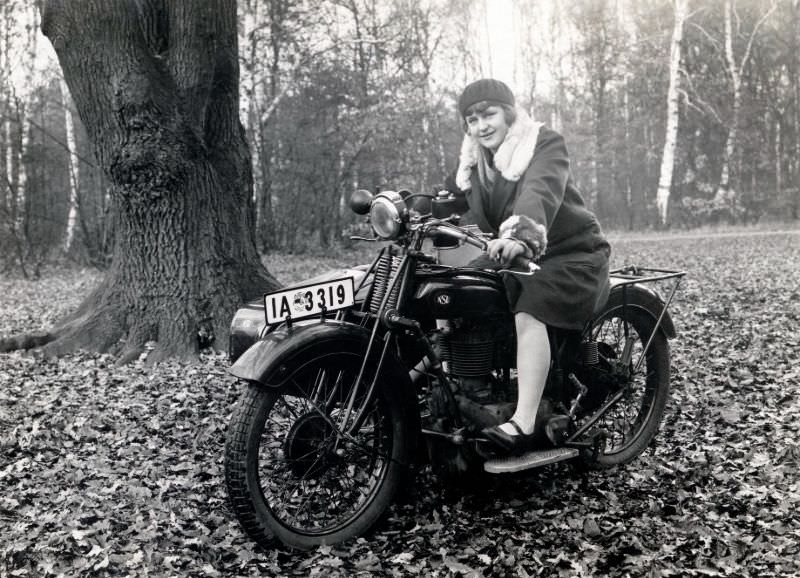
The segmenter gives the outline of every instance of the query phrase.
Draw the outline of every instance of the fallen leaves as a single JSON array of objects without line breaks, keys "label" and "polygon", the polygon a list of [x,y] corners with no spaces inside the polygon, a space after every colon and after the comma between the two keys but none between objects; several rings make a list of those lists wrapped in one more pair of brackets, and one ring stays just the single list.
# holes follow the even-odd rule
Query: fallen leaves
[{"label": "fallen leaves", "polygon": [[[471,493],[446,487],[423,470],[410,500],[392,508],[386,521],[367,537],[311,552],[261,551],[242,535],[225,502],[222,462],[225,428],[240,387],[227,375],[224,355],[208,354],[195,366],[169,362],[153,368],[138,362],[118,368],[113,357],[84,354],[46,360],[13,352],[0,358],[0,576],[312,576],[674,576],[791,575],[800,573],[800,496],[798,416],[800,412],[800,236],[794,233],[705,239],[614,242],[615,265],[634,263],[685,269],[689,272],[671,309],[679,337],[671,342],[673,395],[655,447],[629,466],[598,472],[581,473],[562,463],[521,475],[491,479]],[[87,275],[61,272],[38,283],[0,281],[1,336],[18,330],[47,329],[48,322],[75,304],[90,284]],[[283,281],[299,280],[303,268],[296,259],[291,275],[279,274]]]}]

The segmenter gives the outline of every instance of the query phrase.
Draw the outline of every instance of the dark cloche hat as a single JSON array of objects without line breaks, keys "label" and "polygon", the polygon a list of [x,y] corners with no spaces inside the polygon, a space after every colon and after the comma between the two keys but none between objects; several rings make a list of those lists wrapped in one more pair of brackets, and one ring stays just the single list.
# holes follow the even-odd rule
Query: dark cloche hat
[{"label": "dark cloche hat", "polygon": [[480,79],[466,86],[459,98],[458,105],[461,116],[465,116],[467,109],[478,102],[487,101],[491,101],[514,106],[515,102],[514,95],[506,84],[501,81],[493,79]]}]

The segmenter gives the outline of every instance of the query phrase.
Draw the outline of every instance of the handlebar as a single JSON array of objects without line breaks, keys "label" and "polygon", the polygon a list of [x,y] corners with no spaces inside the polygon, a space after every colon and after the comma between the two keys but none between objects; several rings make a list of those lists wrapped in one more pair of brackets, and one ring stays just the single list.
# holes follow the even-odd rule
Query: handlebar
[{"label": "handlebar", "polygon": [[[480,237],[462,229],[446,221],[438,221],[431,223],[428,230],[438,234],[442,234],[474,246],[485,252],[488,247],[488,243]],[[513,259],[512,266],[521,267],[522,271],[510,269],[500,269],[499,272],[528,275],[532,274],[540,268],[532,259],[520,256]]]},{"label": "handlebar", "polygon": [[488,247],[488,243],[480,237],[444,221],[433,223],[429,230],[458,240],[474,246],[484,251],[486,251]]}]

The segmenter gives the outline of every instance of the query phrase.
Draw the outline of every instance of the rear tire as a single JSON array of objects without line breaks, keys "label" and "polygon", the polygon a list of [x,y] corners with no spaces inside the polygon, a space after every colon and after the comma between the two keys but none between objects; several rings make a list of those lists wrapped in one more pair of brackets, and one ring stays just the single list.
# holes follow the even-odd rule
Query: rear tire
[{"label": "rear tire", "polygon": [[[594,429],[603,429],[607,434],[605,447],[596,458],[589,461],[596,467],[606,468],[627,463],[639,456],[649,445],[656,435],[669,397],[669,373],[670,363],[669,346],[663,331],[657,330],[644,361],[636,373],[632,373],[623,397],[595,424]],[[591,335],[598,343],[601,354],[613,365],[621,359],[625,341],[625,326],[633,340],[631,362],[627,370],[632,372],[643,351],[649,337],[655,328],[655,318],[641,309],[630,307],[626,311],[620,306],[603,313],[592,325]]]},{"label": "rear tire", "polygon": [[[337,422],[346,412],[346,403],[360,366],[359,356],[344,352],[321,355],[279,389],[250,383],[234,411],[227,437],[225,455],[225,478],[231,506],[245,532],[264,548],[271,548],[279,542],[291,547],[305,550],[358,537],[375,525],[390,506],[410,470],[411,457],[410,430],[399,403],[392,403],[390,390],[379,380],[364,423],[353,436],[344,436]],[[362,377],[362,393],[370,383]]]}]

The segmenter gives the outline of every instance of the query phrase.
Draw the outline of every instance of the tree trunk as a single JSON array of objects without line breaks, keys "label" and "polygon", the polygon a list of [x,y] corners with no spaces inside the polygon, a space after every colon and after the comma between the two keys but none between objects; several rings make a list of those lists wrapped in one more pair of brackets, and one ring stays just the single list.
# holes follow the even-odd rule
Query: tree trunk
[{"label": "tree trunk", "polygon": [[23,104],[18,98],[11,98],[13,109],[9,108],[9,115],[14,120],[8,124],[8,145],[6,163],[7,186],[9,191],[10,199],[9,228],[14,240],[15,254],[24,278],[28,279],[28,271],[27,264],[30,251],[28,240],[25,235],[26,208],[26,168],[23,162],[27,139],[27,119]]},{"label": "tree trunk", "polygon": [[732,204],[736,192],[731,185],[731,167],[735,152],[741,96],[741,78],[739,69],[733,53],[732,6],[733,0],[726,0],[724,6],[724,37],[725,55],[729,73],[731,78],[732,100],[732,115],[724,151],[723,162],[718,190],[716,194],[717,198]]},{"label": "tree trunk", "polygon": [[[800,72],[796,58],[792,63],[791,82],[794,100],[794,116],[793,120],[794,136],[793,148],[794,152],[789,162],[793,169],[790,173],[793,180],[791,206],[792,218],[796,220],[800,217],[800,159],[800,124]],[[791,44],[793,49],[791,53],[796,55],[800,41],[800,4],[799,0],[793,0],[793,32]]]},{"label": "tree trunk", "polygon": [[775,191],[779,198],[783,195],[783,170],[782,159],[783,155],[782,138],[783,114],[775,114],[774,125],[775,126],[774,133],[773,149],[774,157],[775,181]]},{"label": "tree trunk", "polygon": [[738,15],[734,15],[734,0],[725,0],[724,7],[724,44],[726,65],[731,78],[732,106],[731,120],[725,146],[721,174],[716,199],[726,204],[731,212],[731,219],[735,218],[737,198],[736,189],[738,185],[738,165],[736,155],[742,95],[742,77],[749,59],[754,41],[759,29],[776,7],[776,2],[772,0],[768,9],[763,13],[754,26],[740,60],[737,62],[733,47],[734,36],[739,36],[738,31],[733,30],[734,19],[739,24]]},{"label": "tree trunk", "polygon": [[635,225],[635,215],[633,203],[633,189],[631,175],[632,177],[633,165],[631,153],[632,146],[631,129],[632,119],[630,97],[630,76],[626,75],[623,86],[624,122],[624,153],[625,157],[624,178],[624,186],[626,213],[626,226],[629,230],[633,230]]},{"label": "tree trunk", "polygon": [[260,264],[252,236],[251,172],[248,148],[238,114],[238,68],[235,0],[137,0],[44,0],[42,7],[42,29],[54,46],[78,112],[93,143],[98,162],[110,180],[116,215],[114,254],[111,267],[101,285],[42,341],[50,341],[44,351],[55,354],[80,348],[101,351],[120,351],[122,362],[138,356],[147,342],[157,342],[148,359],[153,362],[169,356],[192,358],[204,344],[226,347],[229,321],[237,305],[279,285]]},{"label": "tree trunk", "polygon": [[62,249],[67,255],[72,249],[74,240],[78,214],[78,194],[80,183],[80,168],[77,150],[73,118],[69,100],[68,88],[62,79],[60,90],[64,113],[66,141],[68,158],[69,188],[68,214]]},{"label": "tree trunk", "polygon": [[668,205],[672,183],[679,119],[679,94],[681,51],[684,24],[688,11],[688,0],[674,0],[674,21],[670,52],[669,81],[667,100],[667,124],[658,186],[656,198],[657,208],[662,225],[666,225],[668,217]]}]

